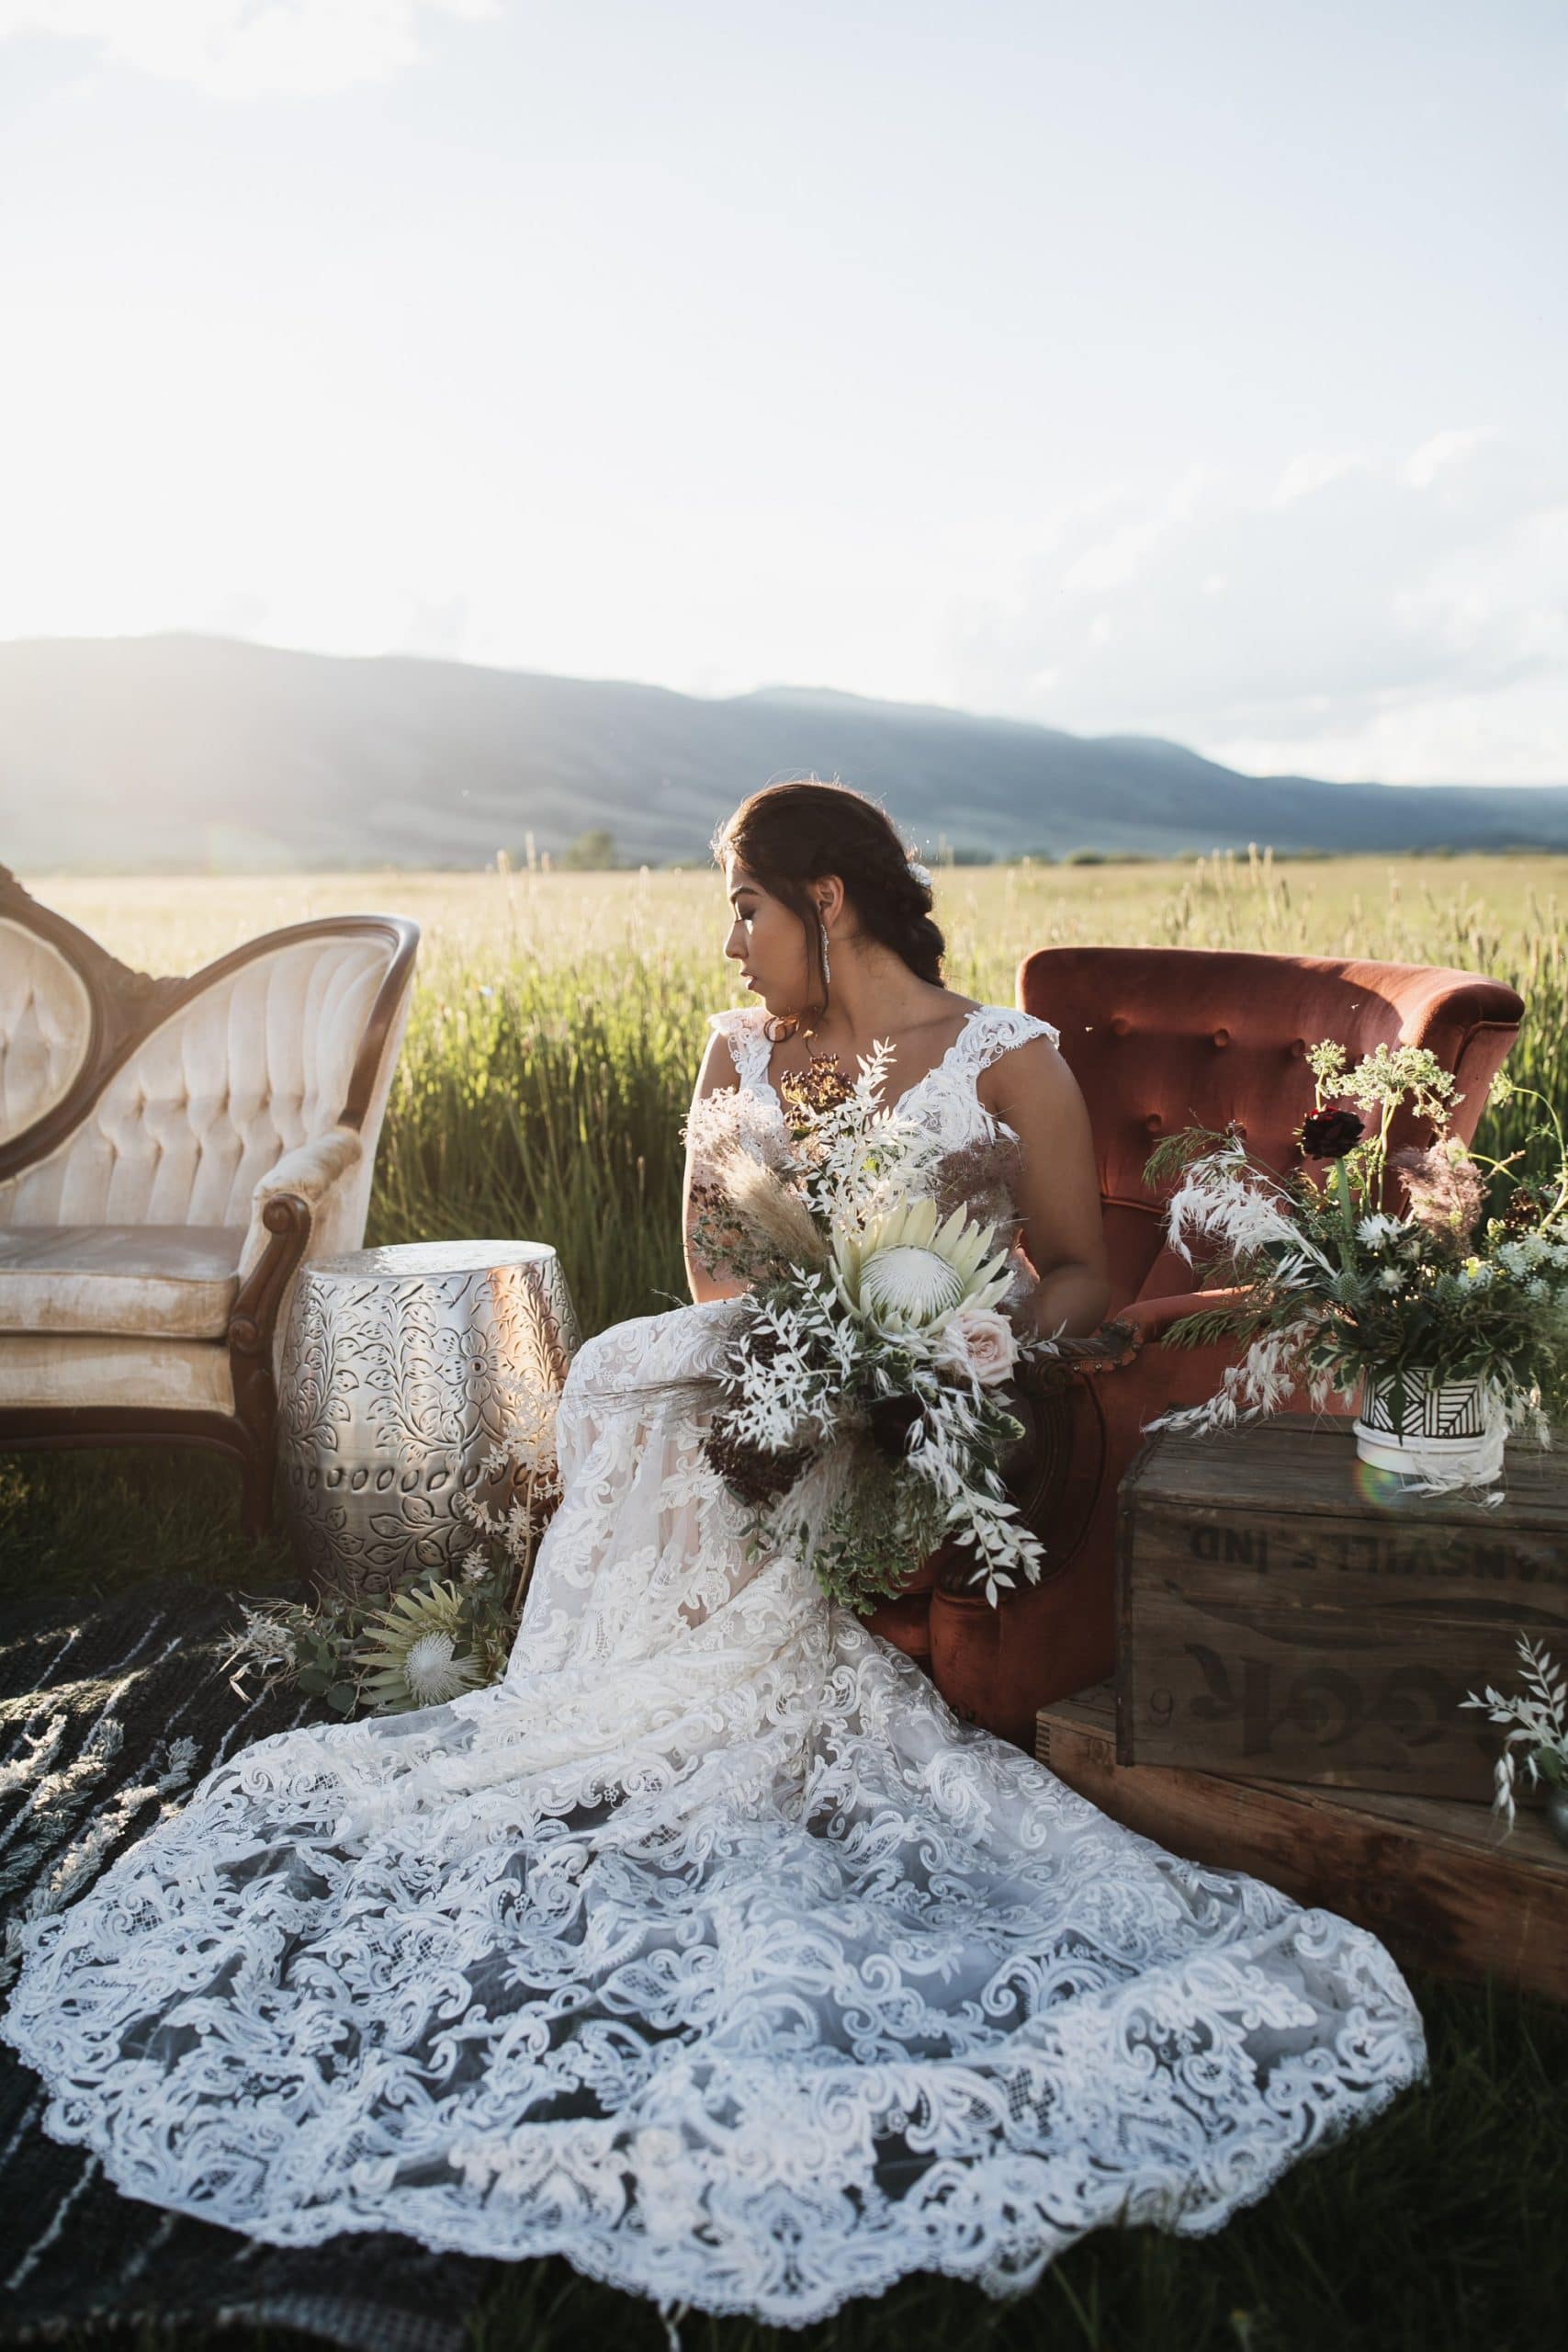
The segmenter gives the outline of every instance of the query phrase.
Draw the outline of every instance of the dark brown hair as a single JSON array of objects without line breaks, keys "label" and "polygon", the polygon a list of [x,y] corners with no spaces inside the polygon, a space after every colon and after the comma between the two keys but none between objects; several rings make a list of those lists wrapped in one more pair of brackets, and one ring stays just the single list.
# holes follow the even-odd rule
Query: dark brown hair
[{"label": "dark brown hair", "polygon": [[825,1010],[828,988],[823,973],[819,916],[808,884],[824,876],[838,875],[863,929],[898,956],[922,979],[941,986],[945,938],[931,916],[931,889],[917,876],[897,831],[880,805],[848,786],[813,777],[773,784],[750,795],[714,833],[711,847],[716,864],[730,853],[773,896],[797,914],[805,931],[814,1010]]}]

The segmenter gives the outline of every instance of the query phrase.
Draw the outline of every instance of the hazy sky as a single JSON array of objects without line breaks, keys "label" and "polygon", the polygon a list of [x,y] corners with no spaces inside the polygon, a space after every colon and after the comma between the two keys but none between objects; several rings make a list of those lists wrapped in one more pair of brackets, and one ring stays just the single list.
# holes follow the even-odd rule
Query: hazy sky
[{"label": "hazy sky", "polygon": [[1009,714],[1086,731],[1167,733],[1243,767],[1396,780],[1568,780],[1568,14],[1550,0],[0,0],[0,636],[207,628],[342,653],[405,650],[722,695],[784,681]]}]

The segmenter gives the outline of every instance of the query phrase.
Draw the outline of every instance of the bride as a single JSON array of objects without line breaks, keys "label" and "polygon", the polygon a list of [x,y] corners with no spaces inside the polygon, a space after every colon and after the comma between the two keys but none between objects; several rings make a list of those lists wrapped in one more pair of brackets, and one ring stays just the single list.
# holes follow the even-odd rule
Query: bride
[{"label": "bride", "polygon": [[[3,2030],[49,2084],[51,2133],[93,2149],[125,2193],[287,2245],[390,2226],[431,2246],[513,2258],[559,2251],[582,2271],[660,2300],[798,2325],[921,2269],[1018,2291],[1075,2238],[1112,2222],[1212,2233],[1297,2161],[1372,2117],[1427,2070],[1421,2015],[1390,1954],[1371,1933],[1241,1873],[1192,1865],[1119,1826],[1015,1747],[956,1720],[916,1666],[836,1605],[792,1556],[746,1557],[740,1510],[704,1458],[700,1414],[655,1408],[660,1385],[714,1364],[728,1293],[694,1274],[694,1304],[618,1323],[580,1349],[558,1404],[561,1489],[504,1681],[416,1713],[284,1732],[238,1753],[68,1909],[24,1929],[25,1963]],[[844,1066],[886,1039],[899,1097],[953,1141],[1006,1128],[1022,1143],[1021,1216],[1043,1329],[1089,1329],[1108,1304],[1084,1106],[1045,1023],[945,990],[928,886],[878,808],[841,786],[779,785],[747,800],[716,839],[733,918],[727,945],[761,1002],[715,1017],[697,1089],[773,1087],[813,1046]]]}]

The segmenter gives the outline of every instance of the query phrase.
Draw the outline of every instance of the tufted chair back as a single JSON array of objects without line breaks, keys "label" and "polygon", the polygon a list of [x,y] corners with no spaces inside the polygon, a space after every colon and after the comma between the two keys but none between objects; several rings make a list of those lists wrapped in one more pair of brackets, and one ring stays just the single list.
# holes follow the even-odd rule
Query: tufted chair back
[{"label": "tufted chair back", "polygon": [[[1085,1094],[1095,1140],[1116,1309],[1134,1299],[1189,1289],[1192,1270],[1162,1245],[1164,1197],[1143,1184],[1144,1163],[1160,1137],[1188,1125],[1241,1125],[1250,1151],[1282,1172],[1300,1161],[1293,1133],[1313,1104],[1314,1082],[1304,1057],[1323,1036],[1338,1039],[1351,1063],[1382,1044],[1426,1045],[1459,1079],[1452,1132],[1472,1139],[1491,1082],[1515,1035],[1523,1008],[1515,991],[1476,975],[1426,967],[1196,949],[1059,946],[1034,951],[1018,967],[1019,1003],[1061,1029],[1061,1050]],[[1423,1140],[1406,1122],[1394,1141]]]},{"label": "tufted chair back", "polygon": [[0,917],[0,1144],[31,1125],[62,1102],[85,1067],[92,1046],[96,1021],[88,984],[54,938],[43,936],[8,915]]},{"label": "tufted chair back", "polygon": [[242,1279],[268,1238],[258,1224],[259,1189],[289,1156],[351,1128],[362,1144],[317,1207],[310,1254],[355,1246],[364,1227],[377,1144],[410,1006],[419,926],[400,914],[349,914],[314,919],[259,935],[191,975],[155,977],[130,968],[62,914],[33,899],[12,872],[0,865],[0,1228],[150,1227],[230,1230],[246,1238]]},{"label": "tufted chair back", "polygon": [[[219,978],[197,975],[190,994],[166,1012],[107,1076],[90,1106],[54,1148],[0,1184],[0,1224],[164,1224],[244,1227],[254,1184],[285,1153],[337,1123],[389,956],[385,938],[328,933],[256,952]],[[52,968],[49,943],[31,941],[32,955],[13,961],[9,938],[3,942],[6,975],[4,1102],[9,1132],[32,1124],[65,1094],[86,1056],[91,1035],[70,985],[87,994],[72,967]]]}]

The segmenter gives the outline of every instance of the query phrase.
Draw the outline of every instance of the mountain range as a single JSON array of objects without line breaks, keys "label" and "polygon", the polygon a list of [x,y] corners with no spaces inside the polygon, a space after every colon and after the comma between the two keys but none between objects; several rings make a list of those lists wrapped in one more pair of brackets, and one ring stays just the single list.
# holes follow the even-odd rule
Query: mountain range
[{"label": "mountain range", "polygon": [[1281,852],[1568,847],[1568,786],[1388,786],[1242,775],[1164,739],[1134,735],[1084,737],[1024,722],[807,688],[774,686],[724,699],[701,699],[648,684],[583,680],[408,656],[344,659],[202,636],[17,640],[0,645],[0,856],[20,873],[481,866],[503,848],[521,860],[527,840],[554,858],[592,828],[611,832],[621,863],[706,863],[712,829],[747,792],[772,779],[813,772],[874,795],[924,854],[1191,854],[1256,842]]}]

